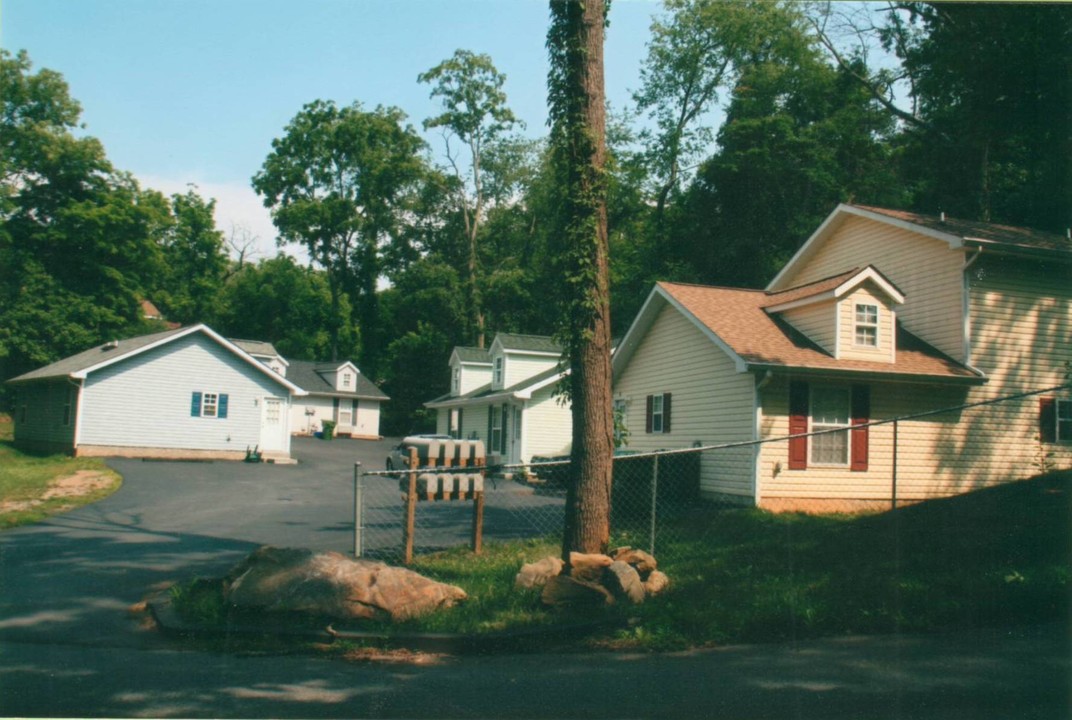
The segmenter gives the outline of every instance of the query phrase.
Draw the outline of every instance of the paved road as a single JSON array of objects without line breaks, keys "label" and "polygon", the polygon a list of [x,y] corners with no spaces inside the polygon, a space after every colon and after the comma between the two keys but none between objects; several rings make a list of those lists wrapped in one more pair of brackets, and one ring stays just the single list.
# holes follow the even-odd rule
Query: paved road
[{"label": "paved road", "polygon": [[257,546],[267,543],[347,551],[352,543],[352,463],[380,468],[391,442],[332,442],[295,441],[296,466],[112,461],[127,482],[109,499],[37,525],[0,534],[0,715],[74,716],[303,717],[611,717],[640,716],[974,718],[1069,717],[1069,652],[1067,632],[1050,626],[1012,633],[978,633],[945,637],[857,639],[637,657],[617,655],[516,656],[452,659],[434,667],[355,664],[305,657],[245,657],[177,650],[155,633],[142,629],[126,610],[152,590],[197,575],[217,576]]}]

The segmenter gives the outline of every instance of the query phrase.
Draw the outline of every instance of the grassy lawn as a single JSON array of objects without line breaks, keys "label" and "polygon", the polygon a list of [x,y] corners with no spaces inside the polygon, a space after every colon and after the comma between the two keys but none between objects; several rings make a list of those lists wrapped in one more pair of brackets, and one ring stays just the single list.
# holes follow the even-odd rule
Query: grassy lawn
[{"label": "grassy lawn", "polygon": [[[0,529],[36,522],[51,515],[69,510],[104,498],[117,490],[121,484],[121,478],[98,458],[72,458],[60,455],[50,456],[36,456],[24,453],[15,448],[12,441],[13,425],[9,416],[0,414]],[[60,493],[56,481],[76,475],[85,470],[85,481],[66,488]],[[56,496],[47,497],[50,491]]]},{"label": "grassy lawn", "polygon": [[[537,591],[515,592],[512,581],[521,564],[558,552],[555,540],[489,543],[480,558],[461,548],[418,558],[413,569],[464,588],[471,600],[433,617],[394,626],[363,625],[358,628],[382,633],[445,632],[469,635],[544,628],[596,619],[617,620],[617,624],[569,643],[573,645],[653,650],[858,633],[926,632],[1068,619],[1070,604],[1070,532],[1072,472],[1064,472],[876,515],[855,517],[814,516],[706,508],[661,531],[660,568],[671,577],[671,589],[639,606],[619,606],[580,616],[541,607]],[[236,621],[219,599],[218,583],[202,583],[194,593],[189,585],[175,591],[176,598],[197,618],[223,624]]]}]

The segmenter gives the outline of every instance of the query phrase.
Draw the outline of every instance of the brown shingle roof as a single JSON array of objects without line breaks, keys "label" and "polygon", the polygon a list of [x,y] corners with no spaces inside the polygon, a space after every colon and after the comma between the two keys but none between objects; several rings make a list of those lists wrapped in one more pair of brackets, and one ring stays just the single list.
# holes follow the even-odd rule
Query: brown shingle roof
[{"label": "brown shingle roof", "polygon": [[[713,333],[747,364],[753,366],[772,366],[797,369],[955,379],[982,379],[978,374],[950,358],[902,328],[898,327],[896,360],[892,363],[857,360],[837,359],[776,315],[768,314],[764,308],[776,297],[780,299],[797,288],[781,293],[770,293],[760,290],[714,287],[660,282],[659,287],[699,322]],[[850,274],[846,273],[804,287],[814,288],[819,283],[828,284],[837,279],[843,281]]]}]

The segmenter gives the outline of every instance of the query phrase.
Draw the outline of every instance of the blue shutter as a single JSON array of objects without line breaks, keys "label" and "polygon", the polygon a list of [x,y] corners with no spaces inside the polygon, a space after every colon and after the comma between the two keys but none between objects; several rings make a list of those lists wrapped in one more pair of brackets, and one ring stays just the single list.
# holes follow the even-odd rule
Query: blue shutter
[{"label": "blue shutter", "polygon": [[228,411],[228,394],[220,394],[218,397],[218,406],[217,417],[221,419],[226,419]]},{"label": "blue shutter", "polygon": [[196,417],[200,417],[201,413],[201,407],[202,393],[198,392],[192,392],[191,409],[191,416]]}]

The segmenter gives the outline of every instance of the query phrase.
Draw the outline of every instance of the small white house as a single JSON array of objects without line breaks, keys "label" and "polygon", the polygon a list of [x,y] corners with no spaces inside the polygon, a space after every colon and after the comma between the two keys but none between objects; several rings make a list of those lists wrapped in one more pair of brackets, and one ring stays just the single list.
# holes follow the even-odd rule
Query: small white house
[{"label": "small white house", "polygon": [[290,406],[294,397],[305,395],[305,391],[205,325],[198,325],[107,343],[9,380],[16,391],[15,444],[28,449],[84,456],[113,456],[242,459],[248,450],[257,447],[268,459],[288,458],[290,453]]},{"label": "small white house", "polygon": [[335,422],[335,434],[357,438],[379,438],[380,404],[390,399],[350,361],[316,362],[291,360],[287,369],[287,377],[307,393],[294,401],[291,411],[291,425],[294,433],[309,434],[321,430],[325,421]]},{"label": "small white house", "polygon": [[572,418],[569,404],[560,402],[554,393],[563,373],[559,366],[563,350],[548,337],[499,333],[488,350],[468,347],[456,347],[450,359],[452,377],[451,392],[424,404],[437,411],[437,432],[457,438],[481,439],[486,443],[490,463],[527,463],[535,456],[556,456],[570,453],[572,437]]}]

